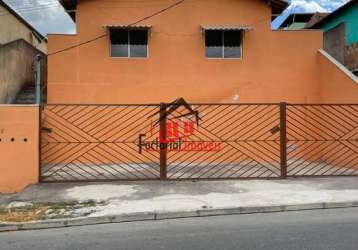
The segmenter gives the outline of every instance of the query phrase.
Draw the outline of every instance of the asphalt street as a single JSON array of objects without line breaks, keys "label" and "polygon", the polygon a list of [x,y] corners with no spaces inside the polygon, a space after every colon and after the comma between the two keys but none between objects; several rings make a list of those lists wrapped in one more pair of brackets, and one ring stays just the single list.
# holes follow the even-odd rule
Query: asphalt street
[{"label": "asphalt street", "polygon": [[170,220],[137,222],[56,229],[0,233],[0,249],[10,250],[15,249],[19,250],[30,249],[36,250],[47,249],[132,249],[149,250],[168,249],[172,250],[181,249],[200,249],[204,250],[219,249],[266,249],[322,249],[326,250],[333,249],[358,249],[358,208],[349,208],[347,209],[317,210],[293,212],[210,217],[200,218],[191,218]]}]

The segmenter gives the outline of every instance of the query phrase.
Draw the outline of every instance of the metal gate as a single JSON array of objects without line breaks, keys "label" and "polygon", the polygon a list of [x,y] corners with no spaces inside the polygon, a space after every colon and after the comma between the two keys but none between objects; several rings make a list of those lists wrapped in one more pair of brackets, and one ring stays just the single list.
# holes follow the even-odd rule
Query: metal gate
[{"label": "metal gate", "polygon": [[146,105],[47,105],[43,108],[41,136],[41,180],[45,182],[74,181],[82,181],[180,179],[230,179],[253,178],[280,178],[302,176],[358,175],[358,105],[290,105],[285,103],[273,104],[188,104],[182,98],[173,103]]},{"label": "metal gate", "polygon": [[[199,104],[192,106],[193,110],[198,111],[200,119],[197,123],[194,117],[189,117],[189,122],[194,122],[198,127],[183,140],[181,147],[182,150],[168,150],[167,157],[167,177],[170,179],[213,179],[258,178],[262,177],[269,178],[281,176],[280,153],[280,109],[279,105],[273,104],[254,104],[244,105],[222,104]],[[175,119],[175,117],[182,117],[185,112],[185,107],[181,107],[168,116],[168,120]],[[184,131],[185,122],[178,123],[179,131]]]},{"label": "metal gate", "polygon": [[323,105],[315,104],[309,105],[287,105],[287,167],[288,176],[296,177],[303,176],[349,176],[358,175],[358,105],[338,104],[325,104]]},{"label": "metal gate", "polygon": [[116,180],[146,180],[159,178],[159,152],[144,152],[139,155],[137,147],[138,135],[146,131],[150,125],[149,117],[158,110],[159,105],[46,105],[42,113],[41,181],[93,181]]}]

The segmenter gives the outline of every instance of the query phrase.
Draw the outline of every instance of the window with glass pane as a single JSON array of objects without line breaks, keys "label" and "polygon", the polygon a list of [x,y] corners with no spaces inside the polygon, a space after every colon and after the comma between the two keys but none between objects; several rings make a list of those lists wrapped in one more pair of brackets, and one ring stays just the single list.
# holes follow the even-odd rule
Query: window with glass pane
[{"label": "window with glass pane", "polygon": [[206,57],[211,58],[222,58],[223,56],[223,39],[222,35],[223,35],[222,31],[213,30],[209,30],[205,32],[206,54]]},{"label": "window with glass pane", "polygon": [[139,58],[143,58],[147,57],[148,34],[147,30],[138,30],[116,29],[112,29],[111,32],[111,57],[122,57]]},{"label": "window with glass pane", "polygon": [[131,30],[129,31],[130,43],[130,57],[147,57],[147,45],[148,43],[147,30]]},{"label": "window with glass pane", "polygon": [[220,30],[208,30],[205,33],[206,58],[241,58],[241,51],[242,32],[238,30],[232,30],[228,31]]},{"label": "window with glass pane", "polygon": [[127,30],[119,29],[113,29],[111,30],[110,30],[111,50],[111,56],[114,57],[128,57],[129,55],[129,47],[128,49],[129,41],[128,32]]},{"label": "window with glass pane", "polygon": [[224,31],[224,58],[241,58],[241,31]]}]

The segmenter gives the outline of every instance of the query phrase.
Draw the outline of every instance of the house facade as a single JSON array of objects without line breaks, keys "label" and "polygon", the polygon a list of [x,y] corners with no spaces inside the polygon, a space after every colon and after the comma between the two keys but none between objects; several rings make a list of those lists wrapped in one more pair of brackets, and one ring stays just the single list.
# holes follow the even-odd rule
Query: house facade
[{"label": "house facade", "polygon": [[[48,105],[39,106],[0,106],[0,152],[4,152],[3,173],[0,178],[0,191],[13,192],[40,181],[87,181],[155,179],[246,178],[283,178],[290,176],[352,175],[357,171],[356,145],[351,144],[356,139],[358,79],[323,49],[323,32],[319,30],[271,31],[271,18],[283,11],[287,3],[277,0],[190,0],[178,1],[170,0],[140,1],[64,0],[63,3],[77,22],[77,35],[49,35]],[[175,103],[159,105],[159,102],[169,102],[183,96]],[[182,142],[192,143],[182,149]],[[200,172],[207,167],[212,171]]]},{"label": "house facade", "polygon": [[112,104],[121,103],[154,103],[173,100],[180,97],[192,102],[227,102],[231,103],[250,102],[275,102],[284,101],[300,103],[321,102],[322,82],[319,50],[323,47],[323,36],[321,31],[312,30],[294,31],[271,31],[271,16],[284,9],[281,1],[245,0],[230,0],[186,1],[169,8],[176,1],[166,0],[154,3],[119,1],[80,0],[70,2],[76,8],[77,35],[49,35],[48,103]]}]

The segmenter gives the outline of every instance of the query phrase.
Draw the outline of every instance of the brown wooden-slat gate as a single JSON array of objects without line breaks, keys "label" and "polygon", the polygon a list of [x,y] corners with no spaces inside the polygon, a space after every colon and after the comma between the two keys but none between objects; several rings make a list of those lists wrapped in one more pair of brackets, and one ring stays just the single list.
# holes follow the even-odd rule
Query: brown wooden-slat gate
[{"label": "brown wooden-slat gate", "polygon": [[202,104],[182,105],[164,104],[142,105],[45,105],[42,114],[41,145],[41,180],[45,182],[80,181],[138,180],[171,179],[175,180],[192,179],[235,179],[258,178],[280,178],[300,176],[337,176],[358,174],[358,105],[293,105],[283,103],[279,104]]}]

